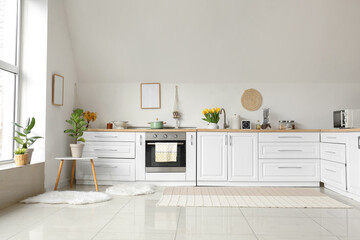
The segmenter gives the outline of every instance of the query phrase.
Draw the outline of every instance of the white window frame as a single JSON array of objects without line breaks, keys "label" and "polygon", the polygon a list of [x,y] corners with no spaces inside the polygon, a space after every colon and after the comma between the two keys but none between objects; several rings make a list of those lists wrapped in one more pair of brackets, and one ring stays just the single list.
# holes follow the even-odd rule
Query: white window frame
[{"label": "white window frame", "polygon": [[[20,75],[19,63],[20,61],[20,47],[21,25],[21,14],[22,10],[21,8],[22,4],[22,0],[16,0],[17,2],[17,10],[16,39],[15,60],[15,65],[0,60],[0,70],[3,70],[14,74],[15,75],[14,94],[14,108],[13,119],[16,123],[18,120],[18,112],[19,108],[18,103],[19,105],[18,96],[18,90]],[[0,164],[5,164],[10,162],[14,162],[14,159],[5,159],[1,160],[0,158]],[[12,146],[13,150],[15,146],[15,143],[13,140]]]}]

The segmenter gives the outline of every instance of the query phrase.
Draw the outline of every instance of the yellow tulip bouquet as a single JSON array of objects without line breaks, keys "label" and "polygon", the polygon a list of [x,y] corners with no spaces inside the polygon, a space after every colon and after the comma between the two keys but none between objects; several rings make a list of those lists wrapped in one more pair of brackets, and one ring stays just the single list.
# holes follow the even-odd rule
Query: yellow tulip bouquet
[{"label": "yellow tulip bouquet", "polygon": [[215,108],[211,109],[207,109],[203,110],[203,115],[206,117],[201,119],[210,123],[215,123],[217,124],[220,118],[220,108]]},{"label": "yellow tulip bouquet", "polygon": [[83,113],[83,116],[86,121],[87,121],[87,125],[86,127],[88,128],[91,121],[94,122],[97,118],[97,114],[98,113],[94,112],[87,111]]}]

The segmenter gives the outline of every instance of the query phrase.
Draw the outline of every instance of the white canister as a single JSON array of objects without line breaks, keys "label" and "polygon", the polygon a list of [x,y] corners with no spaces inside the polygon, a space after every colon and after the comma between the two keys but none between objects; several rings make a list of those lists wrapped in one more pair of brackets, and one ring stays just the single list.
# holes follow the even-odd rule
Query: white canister
[{"label": "white canister", "polygon": [[241,123],[240,116],[236,114],[235,113],[231,120],[231,128],[234,129],[241,129]]}]

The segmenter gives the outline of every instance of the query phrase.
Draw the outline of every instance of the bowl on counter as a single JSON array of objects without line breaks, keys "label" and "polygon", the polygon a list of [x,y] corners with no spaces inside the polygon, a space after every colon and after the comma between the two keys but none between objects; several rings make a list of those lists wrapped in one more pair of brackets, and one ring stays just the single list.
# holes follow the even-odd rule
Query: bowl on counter
[{"label": "bowl on counter", "polygon": [[128,121],[112,121],[113,127],[113,129],[127,129],[127,125]]}]

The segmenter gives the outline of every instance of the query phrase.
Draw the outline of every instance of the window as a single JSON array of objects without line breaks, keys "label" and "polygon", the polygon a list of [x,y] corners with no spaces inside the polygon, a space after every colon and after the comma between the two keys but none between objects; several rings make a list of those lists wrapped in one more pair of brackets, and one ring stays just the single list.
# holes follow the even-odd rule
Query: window
[{"label": "window", "polygon": [[9,160],[13,158],[14,141],[13,140],[13,127],[12,123],[15,119],[16,102],[16,89],[19,71],[18,60],[19,31],[20,7],[20,0],[0,0],[0,161]]}]

